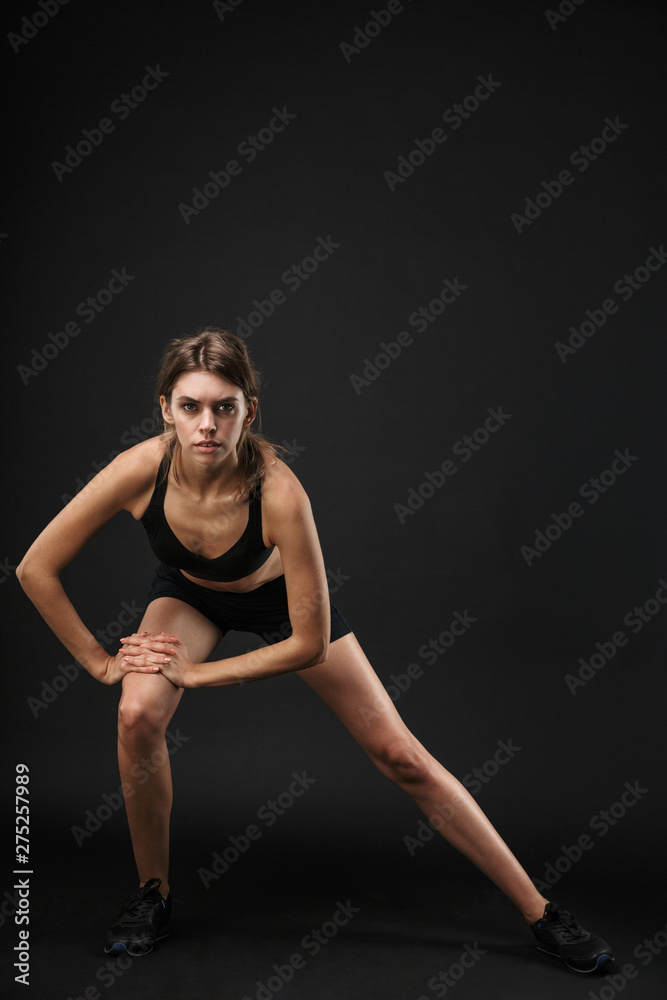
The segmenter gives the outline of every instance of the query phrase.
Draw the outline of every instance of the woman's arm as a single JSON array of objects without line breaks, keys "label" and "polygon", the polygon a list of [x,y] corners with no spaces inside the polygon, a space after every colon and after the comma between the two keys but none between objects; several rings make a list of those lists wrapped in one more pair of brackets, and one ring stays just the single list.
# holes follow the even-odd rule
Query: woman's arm
[{"label": "woman's arm", "polygon": [[162,654],[161,672],[178,687],[201,687],[234,684],[278,675],[312,666],[325,660],[328,649],[330,630],[330,600],[324,562],[308,497],[299,482],[283,463],[277,462],[281,469],[269,471],[263,489],[263,515],[267,534],[279,550],[285,575],[292,635],[281,642],[243,654],[217,661],[194,664],[187,656],[187,650],[179,641],[171,642],[169,636],[130,637],[129,641],[140,644],[145,653],[128,657],[130,662],[146,664],[150,661],[150,652]]},{"label": "woman's arm", "polygon": [[[88,483],[47,526],[33,543],[17,568],[16,575],[24,590],[51,629],[80,664],[101,682],[112,684],[120,680],[128,668],[121,655],[110,656],[84,624],[65,592],[58,574],[74,559],[89,539],[120,511],[130,509],[140,493],[146,491],[151,480],[151,469],[157,469],[158,439],[151,439],[121,454]],[[155,672],[156,667],[143,667],[144,672]]]}]

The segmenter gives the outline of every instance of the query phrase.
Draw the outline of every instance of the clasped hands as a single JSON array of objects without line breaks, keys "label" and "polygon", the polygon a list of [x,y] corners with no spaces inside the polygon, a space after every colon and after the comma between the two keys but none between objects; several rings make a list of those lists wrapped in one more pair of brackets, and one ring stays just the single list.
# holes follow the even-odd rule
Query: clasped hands
[{"label": "clasped hands", "polygon": [[123,670],[147,673],[161,673],[177,687],[184,688],[193,686],[196,665],[189,658],[185,645],[175,634],[163,632],[152,634],[145,631],[121,638],[122,645],[118,655],[122,660]]}]

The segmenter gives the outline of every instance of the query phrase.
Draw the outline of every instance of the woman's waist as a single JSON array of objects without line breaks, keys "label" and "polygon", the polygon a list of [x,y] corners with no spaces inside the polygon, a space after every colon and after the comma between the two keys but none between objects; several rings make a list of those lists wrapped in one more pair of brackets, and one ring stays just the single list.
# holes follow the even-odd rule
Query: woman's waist
[{"label": "woman's waist", "polygon": [[283,577],[284,573],[278,549],[274,549],[268,560],[258,569],[246,577],[238,580],[228,581],[201,578],[182,569],[170,568],[190,583],[196,586],[221,592],[232,593],[247,593]]}]

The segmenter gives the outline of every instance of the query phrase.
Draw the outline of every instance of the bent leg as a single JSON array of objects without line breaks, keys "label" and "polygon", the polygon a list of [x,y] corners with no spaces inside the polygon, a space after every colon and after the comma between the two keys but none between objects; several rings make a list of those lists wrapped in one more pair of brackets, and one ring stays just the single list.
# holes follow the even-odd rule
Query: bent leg
[{"label": "bent leg", "polygon": [[[141,886],[152,876],[162,879],[161,891],[166,897],[168,889],[169,822],[173,797],[170,762],[166,742],[166,730],[183,693],[163,675],[131,672],[123,677],[118,716],[118,760],[131,838]],[[151,602],[137,631],[176,633],[185,643],[189,655],[196,663],[206,660],[221,638],[220,630],[193,608],[174,598],[162,597]]]},{"label": "bent leg", "polygon": [[349,634],[331,643],[326,661],[297,673],[328,704],[383,774],[409,794],[446,840],[471,861],[498,886],[520,910],[527,921],[532,923],[541,918],[547,901],[534,887],[529,877],[465,787],[434,758],[408,730],[353,634]]}]

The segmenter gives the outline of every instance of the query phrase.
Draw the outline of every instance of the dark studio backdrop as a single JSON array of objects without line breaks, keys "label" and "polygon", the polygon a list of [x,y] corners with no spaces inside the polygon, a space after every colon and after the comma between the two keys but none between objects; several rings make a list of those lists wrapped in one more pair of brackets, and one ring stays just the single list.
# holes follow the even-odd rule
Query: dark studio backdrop
[{"label": "dark studio backdrop", "polygon": [[[663,5],[657,2],[407,2],[53,3],[5,6],[5,63],[12,81],[4,161],[13,164],[1,222],[6,286],[2,601],[5,615],[3,807],[13,830],[14,768],[30,767],[30,989],[14,984],[14,856],[8,844],[2,875],[3,990],[36,997],[259,996],[273,969],[300,949],[307,962],[284,986],[284,996],[413,998],[438,995],[427,982],[477,939],[488,953],[456,986],[456,997],[587,996],[621,984],[581,981],[533,955],[521,921],[486,880],[430,831],[416,807],[380,776],[333,715],[296,677],[187,693],[169,730],[174,777],[173,860],[180,930],[149,959],[102,972],[101,936],[135,878],[114,756],[118,689],[101,686],[79,670],[24,596],[12,571],[37,533],[115,453],[159,431],[153,401],[154,376],[165,342],[211,323],[242,334],[263,374],[262,422],[311,496],[333,594],[407,723],[429,750],[464,781],[541,887],[615,941],[629,997],[657,997],[664,968],[664,660],[667,578],[664,541],[663,348],[666,281]],[[155,561],[140,526],[123,514],[94,538],[62,578],[87,626],[105,633],[109,649],[138,622]],[[359,911],[317,957],[303,949],[303,936],[350,898]],[[260,640],[237,634],[216,655],[245,651]],[[316,780],[290,802],[293,774]],[[262,834],[248,846],[241,837],[252,823]]]}]

